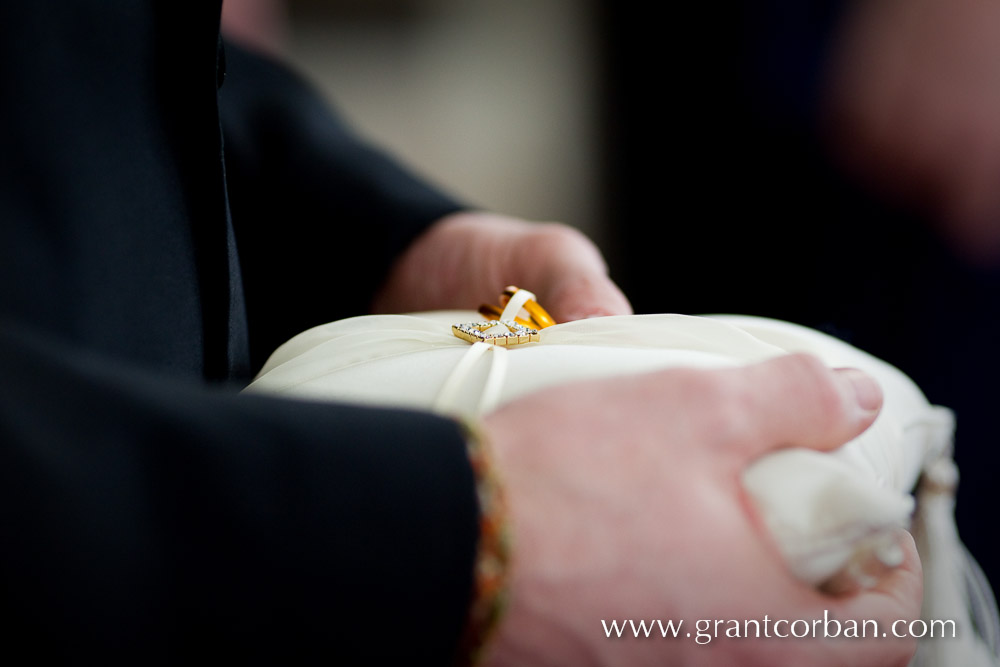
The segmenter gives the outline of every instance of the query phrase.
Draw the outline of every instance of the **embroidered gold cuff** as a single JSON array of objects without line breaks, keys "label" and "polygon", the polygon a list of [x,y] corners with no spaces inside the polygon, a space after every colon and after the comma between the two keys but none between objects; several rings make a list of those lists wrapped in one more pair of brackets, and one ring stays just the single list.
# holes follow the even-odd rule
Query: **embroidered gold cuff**
[{"label": "embroidered gold cuff", "polygon": [[474,569],[473,593],[466,624],[459,649],[458,665],[467,667],[477,664],[504,614],[508,600],[508,573],[511,550],[508,510],[503,487],[492,458],[489,445],[480,429],[471,423],[463,422],[470,461],[475,478],[480,514],[480,535]]}]

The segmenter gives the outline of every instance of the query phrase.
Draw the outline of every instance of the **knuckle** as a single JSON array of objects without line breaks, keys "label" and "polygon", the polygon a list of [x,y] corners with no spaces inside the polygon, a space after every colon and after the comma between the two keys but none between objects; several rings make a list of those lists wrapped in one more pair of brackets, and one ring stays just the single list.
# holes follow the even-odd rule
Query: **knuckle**
[{"label": "knuckle", "polygon": [[590,249],[594,247],[590,239],[581,231],[571,226],[562,223],[548,222],[536,224],[533,230],[534,243],[542,246],[569,252],[579,252],[582,248]]},{"label": "knuckle", "polygon": [[682,380],[685,392],[693,402],[702,405],[716,406],[726,404],[729,396],[732,392],[730,383],[725,382],[719,375],[711,372],[691,369],[685,369],[677,371]]},{"label": "knuckle", "polygon": [[833,423],[844,417],[845,409],[843,397],[834,377],[834,371],[822,362],[818,357],[807,354],[796,354],[790,356],[787,361],[791,369],[793,386],[790,388],[810,402],[822,422]]},{"label": "knuckle", "polygon": [[703,425],[717,442],[725,442],[745,437],[751,422],[751,417],[754,413],[752,389],[745,383],[739,382],[732,373],[690,370],[684,385],[684,398],[699,409],[695,414],[700,414],[705,422]]},{"label": "knuckle", "polygon": [[788,355],[782,359],[792,370],[805,380],[810,380],[815,381],[820,380],[829,373],[829,369],[816,355],[805,353],[794,353]]}]

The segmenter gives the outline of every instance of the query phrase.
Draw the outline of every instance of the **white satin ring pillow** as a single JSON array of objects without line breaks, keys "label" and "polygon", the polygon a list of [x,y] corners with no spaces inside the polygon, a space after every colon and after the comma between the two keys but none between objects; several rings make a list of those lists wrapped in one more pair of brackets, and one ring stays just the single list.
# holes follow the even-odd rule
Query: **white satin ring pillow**
[{"label": "white satin ring pillow", "polygon": [[[482,320],[480,314],[468,310],[358,317],[319,326],[293,338],[275,352],[247,391],[373,405],[413,408],[473,418],[519,396],[576,380],[635,374],[672,367],[717,368],[747,364],[794,352],[813,353],[829,366],[860,368],[875,378],[883,389],[884,405],[872,428],[834,452],[822,453],[795,447],[777,451],[760,458],[745,473],[744,482],[794,575],[816,586],[844,580],[856,581],[873,558],[891,567],[899,554],[895,541],[896,529],[910,526],[915,504],[912,494],[922,473],[936,462],[951,460],[953,417],[948,409],[931,405],[913,381],[894,367],[831,336],[787,322],[743,316],[698,317],[670,314],[609,317],[563,323],[542,330],[541,341],[507,349],[482,344],[472,345],[452,335],[451,324]],[[962,544],[958,543],[937,561],[953,561]],[[948,586],[964,587],[961,571],[956,578],[944,576]],[[967,664],[993,664],[991,655]],[[952,598],[965,606],[967,596],[961,591]]]}]

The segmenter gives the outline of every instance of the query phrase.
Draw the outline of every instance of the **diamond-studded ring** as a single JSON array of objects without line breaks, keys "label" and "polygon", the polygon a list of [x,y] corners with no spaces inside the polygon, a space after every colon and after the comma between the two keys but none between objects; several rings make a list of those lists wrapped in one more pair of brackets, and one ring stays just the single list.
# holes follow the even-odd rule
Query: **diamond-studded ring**
[{"label": "diamond-studded ring", "polygon": [[[489,344],[511,347],[531,342],[538,342],[540,338],[539,331],[510,320],[493,320],[487,321],[452,325],[452,332],[456,337],[471,343],[481,342]],[[498,326],[506,327],[507,332],[490,332],[486,331]]]}]

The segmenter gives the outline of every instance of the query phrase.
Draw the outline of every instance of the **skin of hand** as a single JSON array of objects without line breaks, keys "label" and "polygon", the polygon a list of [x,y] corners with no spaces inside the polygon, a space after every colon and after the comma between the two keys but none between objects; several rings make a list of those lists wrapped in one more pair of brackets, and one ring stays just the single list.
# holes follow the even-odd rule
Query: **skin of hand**
[{"label": "skin of hand", "polygon": [[958,250],[978,264],[1000,264],[1000,4],[990,0],[865,0],[853,3],[834,42],[828,82],[827,110],[834,150],[842,154],[850,168],[904,204],[929,212]]},{"label": "skin of hand", "polygon": [[628,300],[608,276],[608,269],[598,249],[584,234],[569,226],[556,223],[536,223],[490,213],[464,212],[448,216],[436,223],[416,240],[396,263],[373,305],[373,312],[407,312],[457,308],[474,309],[483,303],[497,304],[500,291],[507,285],[515,285],[532,291],[557,322],[607,315],[632,314]]},{"label": "skin of hand", "polygon": [[[487,651],[485,665],[743,665],[853,665],[906,665],[915,649],[915,639],[726,639],[723,631],[702,646],[695,642],[698,619],[823,619],[824,609],[834,619],[878,620],[880,633],[896,620],[919,617],[923,576],[911,537],[901,534],[905,563],[885,576],[874,589],[837,597],[822,594],[791,577],[741,486],[741,471],[756,458],[785,445],[832,450],[871,425],[881,405],[881,392],[872,379],[856,370],[831,370],[809,355],[792,355],[741,368],[718,370],[673,369],[643,376],[580,383],[546,391],[509,403],[483,420],[505,488],[511,515],[513,556],[510,572],[511,603]],[[683,619],[688,638],[607,638],[601,619]]]}]

